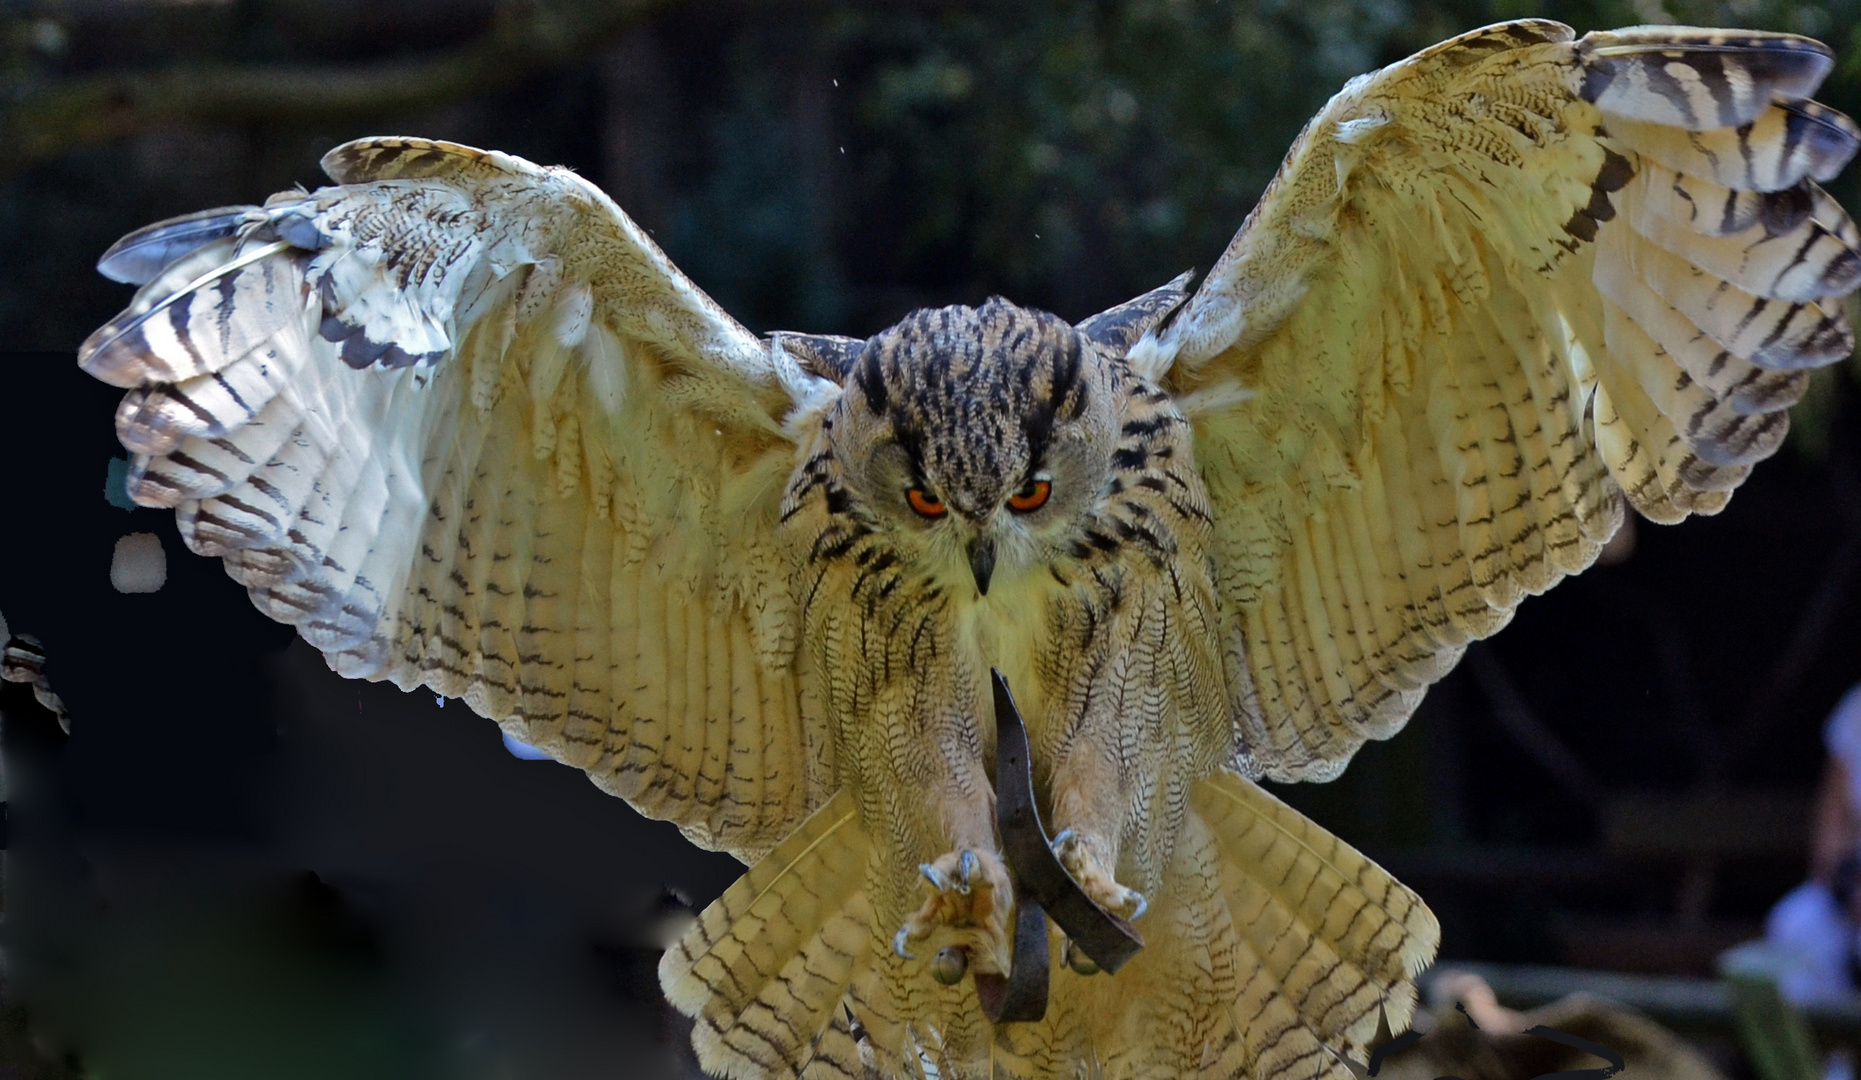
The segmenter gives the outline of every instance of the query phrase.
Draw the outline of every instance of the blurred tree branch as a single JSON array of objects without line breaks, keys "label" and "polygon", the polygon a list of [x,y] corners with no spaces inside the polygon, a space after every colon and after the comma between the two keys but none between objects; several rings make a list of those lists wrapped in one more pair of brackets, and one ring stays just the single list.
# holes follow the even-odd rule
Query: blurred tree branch
[{"label": "blurred tree branch", "polygon": [[584,0],[572,3],[531,3],[501,7],[490,28],[475,41],[449,54],[339,67],[294,67],[286,65],[184,65],[161,70],[108,72],[58,83],[0,110],[0,136],[11,151],[0,160],[0,176],[14,174],[81,146],[107,142],[175,120],[321,116],[430,107],[504,88],[536,72],[581,58],[669,5],[669,0]]}]

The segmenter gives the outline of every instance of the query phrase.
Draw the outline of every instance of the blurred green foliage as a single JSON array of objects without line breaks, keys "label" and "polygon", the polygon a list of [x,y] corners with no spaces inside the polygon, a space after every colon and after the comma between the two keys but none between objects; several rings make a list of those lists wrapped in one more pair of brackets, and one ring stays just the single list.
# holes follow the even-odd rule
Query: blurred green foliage
[{"label": "blurred green foliage", "polygon": [[[840,0],[655,4],[632,0],[380,0],[247,0],[105,4],[78,0],[5,0],[0,9],[0,134],[17,156],[0,158],[0,234],[10,269],[0,281],[0,335],[16,347],[68,349],[121,302],[122,291],[89,275],[90,260],[117,235],[152,218],[211,204],[254,200],[292,182],[315,184],[314,156],[341,139],[386,131],[436,135],[574,165],[613,191],[699,283],[752,327],[869,334],[925,303],[976,302],[996,292],[1079,319],[1192,268],[1206,269],[1244,219],[1302,126],[1347,79],[1482,24],[1519,17],[1555,18],[1583,31],[1654,21],[1786,30],[1822,37],[1841,57],[1820,98],[1845,112],[1861,111],[1861,0],[1553,0],[1127,0],[871,4]],[[70,143],[45,150],[44,117],[112,108],[111,75],[241,70],[342,75],[466,52],[520,23],[563,35],[610,21],[617,27],[553,63],[525,54],[535,69],[502,89],[435,105],[400,97],[314,109],[199,103],[122,118],[116,136],[100,138],[84,124],[53,125]],[[1798,448],[1817,455],[1825,445],[1838,373],[1820,373],[1797,413]],[[1861,193],[1850,173],[1834,189],[1852,207]]]},{"label": "blurred green foliage", "polygon": [[1861,61],[1854,29],[1861,5],[1749,2],[1680,4],[1630,3],[1406,2],[1402,0],[1125,0],[1121,2],[831,9],[818,44],[836,62],[867,62],[847,111],[849,126],[866,147],[855,168],[853,191],[868,199],[889,191],[911,191],[914,211],[896,238],[897,273],[912,274],[912,262],[955,256],[971,278],[1060,306],[1101,305],[1166,279],[1187,266],[1205,267],[1236,229],[1306,120],[1348,79],[1483,23],[1526,16],[1561,19],[1582,31],[1654,20],[1820,33],[1848,52],[1822,96],[1839,108],[1855,94]]},{"label": "blurred green foliage", "polygon": [[[793,65],[780,54],[790,41],[752,33],[740,35],[731,67],[734,88],[711,119],[714,143],[739,149],[713,157],[713,176],[671,245],[698,270],[720,250],[758,253],[749,265],[700,278],[744,317],[820,330],[871,333],[903,312],[837,302],[831,282],[864,276],[923,288],[926,302],[975,301],[996,290],[1077,319],[1159,283],[1187,267],[1206,269],[1243,220],[1302,126],[1346,80],[1468,29],[1503,19],[1547,16],[1583,31],[1654,21],[1786,30],[1820,36],[1841,51],[1841,62],[1819,96],[1847,112],[1861,108],[1861,4],[1746,0],[1522,3],[1517,0],[1120,0],[1086,3],[1048,1],[1027,4],[819,5],[795,10],[813,18],[811,70],[842,73],[835,124],[848,159],[839,178],[837,227],[824,244],[820,218],[796,191],[785,205],[769,197],[788,186],[765,152],[782,138],[764,114],[771,75]],[[1835,371],[1817,377],[1797,415],[1798,447],[1819,454],[1826,445]],[[1861,190],[1845,175],[1835,193],[1853,207]],[[756,233],[715,244],[716,229]],[[860,325],[842,325],[850,306]],[[762,193],[735,202],[726,193]]]},{"label": "blurred green foliage", "polygon": [[[1214,259],[1263,189],[1301,126],[1348,79],[1459,32],[1502,19],[1547,16],[1586,30],[1655,21],[1791,30],[1823,37],[1843,54],[1822,99],[1853,112],[1861,85],[1861,2],[1773,0],[1224,0],[1127,0],[878,4],[796,0],[664,7],[628,33],[645,37],[660,92],[646,101],[613,102],[600,72],[640,56],[580,58],[493,99],[421,111],[349,109],[325,116],[175,118],[168,128],[228,128],[257,167],[238,171],[239,191],[201,191],[205,199],[258,199],[278,180],[306,180],[312,143],[389,129],[481,138],[524,129],[513,151],[574,164],[605,182],[598,128],[615,107],[655,111],[664,166],[641,182],[659,190],[637,201],[668,208],[655,230],[676,260],[751,325],[870,333],[914,303],[974,300],[995,291],[1078,318]],[[103,5],[66,0],[9,0],[0,10],[0,96],[15,110],[80,75],[219,63],[341,66],[426,55],[467,43],[516,11],[548,6],[407,0],[313,5],[301,0]],[[132,132],[113,148],[82,147],[13,175],[0,223],[9,240],[58,253],[59,279],[81,276],[101,236],[83,229],[83,246],[64,251],[34,200],[142,201],[111,186],[123,178],[121,149],[147,137]],[[0,298],[0,326],[21,346],[67,347],[106,310],[58,318],[57,283],[9,281]],[[1837,193],[1853,203],[1854,183],[1844,178]],[[275,175],[280,156],[292,159],[289,177]]]}]

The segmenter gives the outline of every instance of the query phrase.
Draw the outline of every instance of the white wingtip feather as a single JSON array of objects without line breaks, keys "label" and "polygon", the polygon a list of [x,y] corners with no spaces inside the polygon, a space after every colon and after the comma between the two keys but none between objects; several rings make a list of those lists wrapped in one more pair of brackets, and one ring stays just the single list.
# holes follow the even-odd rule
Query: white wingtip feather
[{"label": "white wingtip feather", "polygon": [[1140,377],[1153,383],[1159,381],[1173,364],[1178,350],[1177,344],[1173,341],[1166,343],[1160,340],[1154,330],[1146,332],[1127,354],[1126,360]]}]

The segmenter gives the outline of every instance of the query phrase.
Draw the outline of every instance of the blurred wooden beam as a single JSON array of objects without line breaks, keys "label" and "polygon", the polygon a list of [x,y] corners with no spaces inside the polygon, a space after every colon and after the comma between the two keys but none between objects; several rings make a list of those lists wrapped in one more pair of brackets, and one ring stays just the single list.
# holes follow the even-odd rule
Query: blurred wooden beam
[{"label": "blurred wooden beam", "polygon": [[[1672,976],[1637,975],[1574,968],[1453,961],[1443,961],[1418,977],[1424,993],[1430,993],[1436,980],[1461,972],[1480,975],[1491,987],[1502,1005],[1523,1010],[1556,1001],[1574,993],[1586,993],[1631,1007],[1671,1027],[1683,1030],[1710,1030],[1730,1034],[1736,1025],[1736,1004],[1731,985],[1724,979]],[[1861,1038],[1861,997],[1840,1002],[1810,1006],[1800,1011],[1814,1033],[1826,1041],[1850,1044]]]},{"label": "blurred wooden beam", "polygon": [[14,174],[82,146],[105,143],[175,120],[233,120],[330,116],[424,108],[495,92],[538,72],[579,60],[673,3],[669,0],[579,0],[502,7],[489,29],[474,42],[446,54],[347,66],[312,67],[281,65],[184,65],[158,70],[105,72],[56,84],[0,109],[0,137],[10,149],[0,161],[0,176]]}]

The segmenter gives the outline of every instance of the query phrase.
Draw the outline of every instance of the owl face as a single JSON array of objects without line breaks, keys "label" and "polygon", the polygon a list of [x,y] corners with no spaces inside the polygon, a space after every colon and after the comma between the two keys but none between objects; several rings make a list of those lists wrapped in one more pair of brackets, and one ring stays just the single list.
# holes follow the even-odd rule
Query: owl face
[{"label": "owl face", "polygon": [[918,311],[871,340],[853,365],[829,437],[853,496],[871,525],[889,534],[901,554],[955,587],[966,578],[985,596],[992,582],[1045,564],[1067,549],[1106,490],[1116,429],[1107,359],[1076,330],[1057,317],[994,299],[979,308],[955,307]]}]

